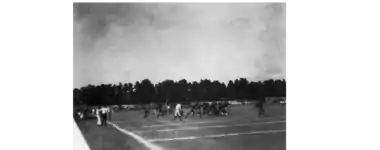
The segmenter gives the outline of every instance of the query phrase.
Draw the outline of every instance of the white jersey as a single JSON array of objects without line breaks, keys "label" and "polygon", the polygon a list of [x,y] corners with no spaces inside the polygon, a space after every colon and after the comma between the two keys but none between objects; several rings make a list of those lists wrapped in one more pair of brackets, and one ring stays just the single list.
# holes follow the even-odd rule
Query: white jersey
[{"label": "white jersey", "polygon": [[174,115],[177,116],[181,116],[180,109],[181,111],[181,104],[177,104],[175,107],[175,111]]},{"label": "white jersey", "polygon": [[177,104],[175,109],[178,111],[181,109],[181,104]]},{"label": "white jersey", "polygon": [[102,108],[101,109],[102,114],[104,114],[108,113],[108,109],[104,107]]},{"label": "white jersey", "polygon": [[100,109],[95,109],[95,111],[96,115],[100,115],[101,111]]}]

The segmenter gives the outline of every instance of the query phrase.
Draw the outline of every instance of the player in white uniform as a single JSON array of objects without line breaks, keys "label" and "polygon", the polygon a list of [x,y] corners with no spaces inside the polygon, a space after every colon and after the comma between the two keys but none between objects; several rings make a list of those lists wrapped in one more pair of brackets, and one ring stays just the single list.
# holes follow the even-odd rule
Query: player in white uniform
[{"label": "player in white uniform", "polygon": [[175,121],[178,116],[181,122],[182,121],[181,110],[181,104],[178,103],[175,108],[174,119]]}]

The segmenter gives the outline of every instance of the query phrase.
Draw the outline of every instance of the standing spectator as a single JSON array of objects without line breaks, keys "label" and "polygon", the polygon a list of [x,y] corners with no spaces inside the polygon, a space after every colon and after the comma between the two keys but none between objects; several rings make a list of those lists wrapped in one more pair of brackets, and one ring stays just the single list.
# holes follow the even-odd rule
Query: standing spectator
[{"label": "standing spectator", "polygon": [[80,111],[79,110],[78,115],[80,119],[84,119],[84,113]]},{"label": "standing spectator", "polygon": [[100,126],[102,125],[101,112],[101,107],[97,107],[99,108],[95,108],[95,111],[97,119],[97,125]]},{"label": "standing spectator", "polygon": [[101,115],[102,113],[101,119],[102,119],[101,123],[102,121],[102,126],[107,126],[107,114],[108,110],[107,110],[106,106],[103,106],[101,109]]},{"label": "standing spectator", "polygon": [[108,120],[111,121],[112,111],[113,110],[109,107],[107,107]]},{"label": "standing spectator", "polygon": [[96,115],[96,108],[93,108],[91,113],[94,115]]}]

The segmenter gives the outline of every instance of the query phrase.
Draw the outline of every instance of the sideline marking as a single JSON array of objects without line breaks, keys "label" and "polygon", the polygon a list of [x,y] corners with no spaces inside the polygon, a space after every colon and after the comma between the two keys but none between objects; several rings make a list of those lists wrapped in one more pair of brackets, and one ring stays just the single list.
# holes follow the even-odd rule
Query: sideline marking
[{"label": "sideline marking", "polygon": [[89,146],[86,141],[86,140],[83,135],[78,126],[75,120],[73,118],[74,128],[74,150],[90,150]]},{"label": "sideline marking", "polygon": [[146,140],[140,136],[137,135],[133,133],[121,128],[117,125],[111,122],[106,122],[116,128],[118,130],[125,134],[129,135],[130,136],[147,147],[152,150],[162,150],[164,149],[154,144],[149,141]]},{"label": "sideline marking", "polygon": [[[222,125],[208,126],[204,126],[188,127],[173,129],[169,129],[153,130],[156,132],[167,132],[172,131],[189,130],[196,130],[210,128],[223,128],[230,127],[247,126],[255,125],[266,124],[273,124],[287,122],[283,120],[281,121],[264,122],[247,123],[240,124],[226,125]],[[135,133],[139,133],[152,132],[150,131],[145,130],[141,131],[132,131]]]},{"label": "sideline marking", "polygon": [[194,136],[186,137],[170,138],[154,139],[150,139],[147,141],[152,142],[164,142],[171,141],[186,140],[190,140],[202,138],[216,138],[230,136],[244,135],[255,134],[264,134],[275,133],[286,132],[285,128],[284,130],[274,130],[256,131],[248,132],[238,133],[220,134],[211,135],[201,136]]}]

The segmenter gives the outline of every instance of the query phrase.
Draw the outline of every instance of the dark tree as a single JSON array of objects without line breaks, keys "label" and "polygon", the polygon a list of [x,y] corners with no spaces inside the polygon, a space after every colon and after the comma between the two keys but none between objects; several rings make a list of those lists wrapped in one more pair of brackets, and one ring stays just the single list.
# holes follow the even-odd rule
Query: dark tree
[{"label": "dark tree", "polygon": [[209,79],[201,79],[198,83],[197,81],[189,82],[185,79],[182,79],[178,81],[166,80],[154,85],[150,80],[145,79],[140,82],[138,80],[135,84],[129,83],[120,83],[116,85],[108,84],[102,84],[97,86],[91,85],[79,88],[75,88],[73,91],[73,105],[80,105],[84,104],[91,105],[112,105],[131,104],[157,102],[163,103],[166,102],[178,102],[201,101],[210,101],[224,99],[237,100],[235,99],[256,100],[262,100],[266,97],[286,97],[286,80],[275,80],[271,79],[263,81],[248,81],[246,77],[228,81],[227,87],[225,84],[215,80],[211,82]]}]

